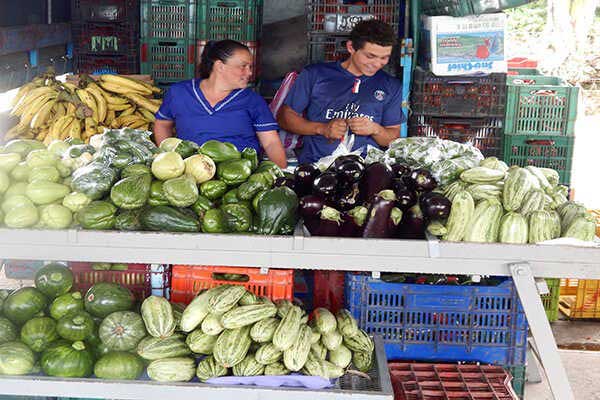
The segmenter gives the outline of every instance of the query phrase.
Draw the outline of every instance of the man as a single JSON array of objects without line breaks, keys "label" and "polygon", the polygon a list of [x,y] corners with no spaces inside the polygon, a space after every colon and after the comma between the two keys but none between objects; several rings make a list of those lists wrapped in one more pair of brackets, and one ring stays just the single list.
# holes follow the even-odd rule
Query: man
[{"label": "man", "polygon": [[370,145],[377,147],[387,147],[391,141],[399,137],[400,125],[405,120],[401,109],[402,95],[402,85],[400,81],[381,70],[389,62],[396,36],[394,30],[386,23],[373,19],[358,23],[351,32],[347,47],[351,57],[342,62],[319,63],[307,66],[297,78],[277,116],[278,123],[283,129],[303,136],[303,147],[299,155],[299,162],[306,163],[315,162],[321,158],[330,155],[347,134],[354,134],[355,138],[353,150]]}]

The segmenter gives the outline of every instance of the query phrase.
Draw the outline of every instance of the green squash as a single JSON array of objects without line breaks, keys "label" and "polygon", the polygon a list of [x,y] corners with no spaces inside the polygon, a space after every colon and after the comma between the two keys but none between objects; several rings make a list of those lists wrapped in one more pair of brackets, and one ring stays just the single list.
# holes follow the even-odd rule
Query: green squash
[{"label": "green squash", "polygon": [[82,341],[87,339],[92,334],[95,327],[94,321],[91,315],[84,311],[77,311],[79,312],[70,313],[64,316],[59,319],[56,328],[59,335],[63,338],[72,341]]},{"label": "green squash", "polygon": [[35,361],[34,353],[24,343],[17,341],[12,341],[0,345],[0,375],[24,375],[30,373],[33,369]]},{"label": "green squash", "polygon": [[36,317],[26,322],[21,329],[21,338],[22,342],[35,352],[41,352],[47,349],[50,344],[60,338],[56,328],[57,324],[53,319],[48,317]]},{"label": "green squash", "polygon": [[119,311],[111,314],[104,319],[100,325],[98,333],[101,340],[108,348],[114,351],[127,351],[135,349],[138,344],[147,334],[142,317],[137,313],[130,311]]},{"label": "green squash", "polygon": [[134,298],[130,290],[115,283],[97,283],[89,289],[85,296],[84,303],[86,311],[95,316],[103,318],[114,312],[130,310],[133,306]]},{"label": "green squash", "polygon": [[66,266],[59,263],[49,263],[38,270],[35,276],[35,282],[36,288],[46,295],[49,299],[53,299],[70,291],[73,283],[73,272]]},{"label": "green squash", "polygon": [[199,194],[198,188],[195,181],[190,177],[186,175],[185,175],[165,181],[163,185],[163,191],[170,204],[175,207],[188,207],[194,204],[198,198]]},{"label": "green squash", "polygon": [[122,231],[138,231],[143,230],[139,217],[142,209],[137,209],[135,210],[120,210],[115,219],[115,229]]},{"label": "green squash", "polygon": [[133,164],[126,166],[121,172],[121,179],[123,179],[132,176],[147,174],[151,174],[150,168],[144,164]]},{"label": "green squash", "polygon": [[92,352],[87,348],[83,342],[77,341],[71,345],[69,344],[61,344],[48,349],[42,354],[41,361],[41,366],[44,373],[49,376],[66,377],[88,377],[92,374],[94,365],[94,358]]},{"label": "green squash", "polygon": [[0,317],[0,344],[16,340],[18,336],[18,331],[14,324],[8,319],[4,317]]},{"label": "green squash", "polygon": [[41,312],[47,307],[47,300],[43,293],[33,287],[24,287],[15,291],[8,296],[4,302],[3,307],[4,316],[5,316],[17,325],[21,325]]},{"label": "green squash", "polygon": [[138,175],[129,176],[117,182],[111,189],[110,197],[113,203],[119,208],[128,210],[140,208],[144,206],[149,198],[150,191],[150,187],[152,179],[150,174],[140,174]]},{"label": "green squash", "polygon": [[84,305],[82,296],[80,292],[73,292],[71,293],[66,293],[56,298],[52,303],[49,308],[50,316],[56,320],[58,320],[67,314],[84,310]]},{"label": "green squash", "polygon": [[93,201],[78,212],[76,216],[76,219],[83,229],[105,230],[113,229],[115,222],[115,216],[117,209],[113,204],[107,201]]},{"label": "green squash", "polygon": [[116,379],[133,380],[138,378],[144,370],[144,363],[137,355],[127,352],[109,352],[98,360],[95,365],[94,370],[95,376],[101,379]]}]

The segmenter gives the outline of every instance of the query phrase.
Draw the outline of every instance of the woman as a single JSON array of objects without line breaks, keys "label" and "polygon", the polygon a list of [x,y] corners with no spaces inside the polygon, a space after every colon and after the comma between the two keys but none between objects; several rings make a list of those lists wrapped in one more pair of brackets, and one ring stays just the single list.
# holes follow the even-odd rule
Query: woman
[{"label": "woman", "polygon": [[260,152],[261,146],[269,159],[284,169],[287,165],[285,153],[277,132],[278,126],[264,99],[246,87],[253,72],[252,57],[248,48],[240,43],[230,39],[217,42],[208,42],[203,52],[199,69],[200,79],[196,79],[179,82],[170,87],[156,116],[154,127],[154,135],[157,145],[167,138],[172,136],[175,127],[178,138],[195,142],[200,145],[209,140],[216,140],[233,143],[240,151],[246,147],[251,147]]}]

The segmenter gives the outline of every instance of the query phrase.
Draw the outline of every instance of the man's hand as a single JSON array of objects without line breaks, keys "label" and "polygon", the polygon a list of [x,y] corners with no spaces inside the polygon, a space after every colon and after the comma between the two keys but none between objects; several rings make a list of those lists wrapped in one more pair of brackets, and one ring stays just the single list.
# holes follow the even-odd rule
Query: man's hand
[{"label": "man's hand", "polygon": [[369,136],[378,134],[381,130],[382,126],[372,121],[368,118],[362,117],[355,117],[347,120],[349,128],[354,134],[362,136]]},{"label": "man's hand", "polygon": [[341,119],[333,119],[325,125],[323,131],[319,132],[326,138],[330,140],[338,140],[342,139],[348,130],[348,126],[345,120]]}]

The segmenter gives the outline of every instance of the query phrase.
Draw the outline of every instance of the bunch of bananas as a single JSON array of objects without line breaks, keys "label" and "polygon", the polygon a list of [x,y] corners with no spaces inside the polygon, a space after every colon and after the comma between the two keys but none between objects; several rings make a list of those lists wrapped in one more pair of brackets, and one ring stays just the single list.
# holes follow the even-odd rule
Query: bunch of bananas
[{"label": "bunch of bananas", "polygon": [[19,123],[4,134],[4,141],[19,137],[39,140],[47,144],[55,140],[63,140],[70,137],[89,142],[90,137],[96,134],[103,133],[105,128],[128,128],[150,130],[155,119],[154,115],[161,105],[162,100],[152,98],[161,93],[160,89],[148,83],[119,75],[100,75],[96,81],[88,76],[81,74],[78,85],[68,82],[59,82],[51,73],[35,78],[20,88],[12,103],[11,115],[20,117]]}]

